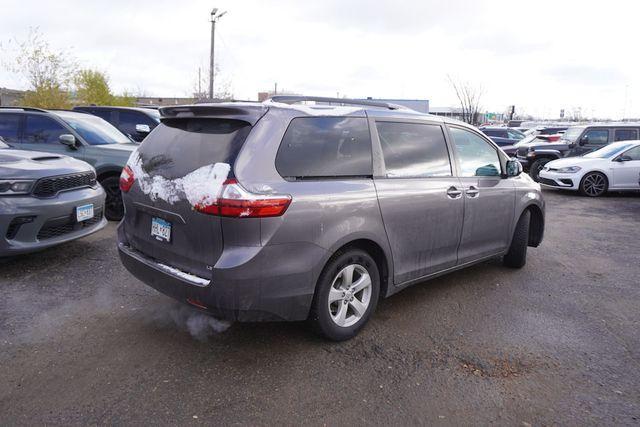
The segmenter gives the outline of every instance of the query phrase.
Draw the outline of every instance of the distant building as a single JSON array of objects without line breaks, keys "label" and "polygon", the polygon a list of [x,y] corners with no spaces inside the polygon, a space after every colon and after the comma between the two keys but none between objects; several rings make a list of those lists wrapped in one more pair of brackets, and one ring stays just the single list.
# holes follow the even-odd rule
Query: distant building
[{"label": "distant building", "polygon": [[24,91],[12,89],[4,88],[0,88],[0,106],[16,106],[20,105],[21,101],[24,96],[26,92]]},{"label": "distant building", "polygon": [[459,120],[463,120],[463,116],[462,109],[458,107],[432,107],[429,113],[433,115],[441,116],[455,119]]},{"label": "distant building", "polygon": [[163,97],[136,97],[136,106],[168,106],[177,105],[192,104],[196,102],[196,98],[190,97],[189,98],[185,97],[181,98],[175,97],[171,97],[167,98]]},{"label": "distant building", "polygon": [[415,111],[427,114],[430,113],[429,100],[423,99],[386,99],[372,98],[370,97],[365,100],[375,101],[386,102],[403,106],[411,109]]}]

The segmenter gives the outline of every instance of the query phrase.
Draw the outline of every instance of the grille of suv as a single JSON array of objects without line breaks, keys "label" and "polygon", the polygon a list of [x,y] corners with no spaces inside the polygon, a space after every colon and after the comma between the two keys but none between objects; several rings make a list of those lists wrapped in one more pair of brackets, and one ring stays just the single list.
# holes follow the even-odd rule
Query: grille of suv
[{"label": "grille of suv", "polygon": [[96,177],[95,173],[91,171],[82,173],[45,178],[38,180],[32,193],[38,197],[50,197],[54,196],[60,191],[83,187],[94,186],[96,185]]},{"label": "grille of suv", "polygon": [[52,220],[49,221],[44,224],[39,231],[37,237],[40,240],[44,240],[64,235],[96,224],[101,221],[103,213],[101,208],[96,208],[94,211],[94,217],[82,222],[77,222],[74,215],[70,215],[68,218]]}]

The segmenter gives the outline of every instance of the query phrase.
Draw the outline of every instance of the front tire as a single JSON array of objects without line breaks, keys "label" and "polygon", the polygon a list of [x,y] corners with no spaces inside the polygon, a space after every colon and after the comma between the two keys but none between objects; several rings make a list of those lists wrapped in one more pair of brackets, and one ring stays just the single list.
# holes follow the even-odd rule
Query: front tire
[{"label": "front tire", "polygon": [[119,186],[119,177],[111,176],[99,181],[106,193],[105,210],[105,217],[111,221],[119,221],[123,218],[124,212],[124,207],[122,199],[122,195]]},{"label": "front tire", "polygon": [[545,164],[551,161],[551,159],[543,158],[544,159],[539,159],[533,162],[530,168],[529,174],[531,177],[535,182],[539,182],[540,178],[539,179],[539,174],[542,170]]},{"label": "front tire", "polygon": [[579,190],[582,195],[590,197],[599,197],[603,195],[607,192],[608,188],[608,181],[605,175],[599,172],[589,172],[581,179]]},{"label": "front tire", "polygon": [[378,300],[380,288],[380,279],[378,267],[372,257],[364,251],[359,249],[349,249],[333,258],[325,267],[319,278],[310,315],[310,320],[317,331],[326,338],[335,341],[341,341],[349,339],[356,335],[365,325],[375,310]]},{"label": "front tire", "polygon": [[531,214],[529,210],[526,210],[521,216],[516,226],[511,244],[507,253],[503,258],[504,265],[513,268],[522,268],[526,263],[526,259],[529,234],[530,218]]}]

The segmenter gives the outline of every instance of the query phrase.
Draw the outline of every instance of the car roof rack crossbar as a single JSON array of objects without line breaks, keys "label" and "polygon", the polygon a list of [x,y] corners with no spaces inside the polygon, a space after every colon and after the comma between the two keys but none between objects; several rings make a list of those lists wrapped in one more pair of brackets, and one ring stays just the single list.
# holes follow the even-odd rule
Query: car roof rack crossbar
[{"label": "car roof rack crossbar", "polygon": [[310,96],[286,95],[276,95],[268,98],[268,101],[290,104],[307,101],[323,102],[335,104],[357,105],[384,108],[391,109],[389,110],[406,109],[403,106],[382,101],[366,100],[343,98],[322,97]]},{"label": "car roof rack crossbar", "polygon": [[20,110],[24,111],[43,112],[48,112],[47,110],[39,108],[32,107],[12,106],[0,106],[0,110]]}]

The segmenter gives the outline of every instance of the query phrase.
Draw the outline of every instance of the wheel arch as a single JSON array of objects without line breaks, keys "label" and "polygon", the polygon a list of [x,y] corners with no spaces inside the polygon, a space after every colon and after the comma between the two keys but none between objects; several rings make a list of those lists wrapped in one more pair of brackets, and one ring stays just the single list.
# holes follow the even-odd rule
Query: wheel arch
[{"label": "wheel arch", "polygon": [[528,246],[534,247],[538,247],[542,241],[544,234],[544,227],[545,223],[544,214],[542,210],[538,205],[534,204],[529,204],[522,212],[529,211],[530,213],[530,220],[528,242]]},{"label": "wheel arch", "polygon": [[[393,276],[392,271],[392,259],[389,252],[380,244],[368,236],[354,236],[349,239],[344,239],[339,242],[328,252],[330,254],[322,265],[318,277],[330,261],[346,251],[350,249],[360,249],[368,253],[375,261],[380,274],[380,297],[385,297],[388,295]],[[317,292],[317,277],[316,279],[314,294]]]},{"label": "wheel arch", "polygon": [[114,176],[119,177],[121,173],[122,169],[114,166],[108,166],[110,167],[105,167],[97,169],[96,170],[97,179],[99,182],[106,178]]}]

